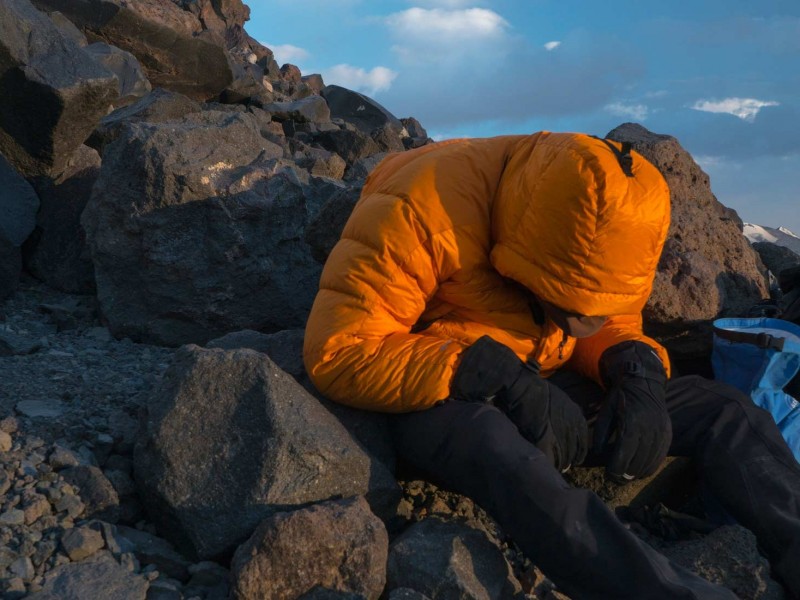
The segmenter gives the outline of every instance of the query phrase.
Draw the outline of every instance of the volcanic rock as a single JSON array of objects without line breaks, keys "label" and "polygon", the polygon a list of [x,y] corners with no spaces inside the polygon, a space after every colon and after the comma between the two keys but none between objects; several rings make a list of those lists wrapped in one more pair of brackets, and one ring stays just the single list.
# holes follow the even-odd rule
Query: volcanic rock
[{"label": "volcanic rock", "polygon": [[203,559],[226,555],[249,536],[260,522],[279,511],[339,496],[365,495],[378,514],[389,514],[399,498],[399,487],[383,465],[369,457],[344,427],[293,379],[262,354],[248,350],[223,351],[186,346],[177,351],[175,358],[149,402],[147,419],[135,451],[135,473],[140,493],[161,533],[182,550]]},{"label": "volcanic rock", "polygon": [[398,136],[403,129],[403,125],[401,121],[385,108],[371,98],[354,91],[335,85],[329,85],[322,90],[322,95],[328,103],[332,117],[339,118],[353,124],[364,133],[369,135],[375,130],[388,126],[396,131]]},{"label": "volcanic rock", "polygon": [[262,523],[248,541],[237,549],[232,565],[233,591],[232,597],[238,600],[256,600],[260,598],[299,598],[317,586],[339,594],[353,594],[356,598],[377,599],[384,589],[388,548],[388,535],[382,522],[370,512],[367,502],[361,497],[343,500],[325,502],[287,513],[278,513]]},{"label": "volcanic rock", "polygon": [[62,172],[67,160],[84,141],[117,96],[117,82],[115,76],[91,58],[72,40],[64,36],[49,18],[37,11],[28,0],[8,0],[0,4],[0,129],[0,151],[22,175],[27,177],[39,175],[57,175]]},{"label": "volcanic rock", "polygon": [[144,74],[139,63],[134,55],[119,48],[100,42],[86,46],[85,50],[99,63],[116,75],[118,82],[118,92],[119,98],[114,102],[115,106],[126,105],[140,97],[147,95],[151,90],[151,85]]},{"label": "volcanic rock", "polygon": [[756,251],[764,264],[776,277],[783,271],[793,267],[800,266],[800,255],[788,248],[771,242],[756,242],[751,245]]},{"label": "volcanic rock", "polygon": [[40,201],[35,191],[25,179],[15,171],[2,155],[0,155],[0,206],[4,207],[0,215],[0,299],[7,298],[17,287],[21,269],[21,254],[20,247],[33,230]]},{"label": "volcanic rock", "polygon": [[312,255],[320,264],[324,264],[333,248],[340,238],[345,225],[361,194],[361,186],[351,186],[335,194],[325,203],[306,229],[305,234],[305,240],[310,246]]}]

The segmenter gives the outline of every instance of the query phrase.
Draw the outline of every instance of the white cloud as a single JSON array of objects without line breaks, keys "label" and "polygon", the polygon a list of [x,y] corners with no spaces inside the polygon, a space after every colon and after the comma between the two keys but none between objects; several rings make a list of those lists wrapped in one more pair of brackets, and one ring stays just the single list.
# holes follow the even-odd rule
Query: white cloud
[{"label": "white cloud", "polygon": [[706,112],[731,114],[741,119],[752,123],[762,108],[773,106],[779,106],[778,102],[761,100],[749,98],[738,98],[734,97],[721,100],[722,101],[706,100],[700,100],[690,107],[693,109]]},{"label": "white cloud", "polygon": [[387,16],[386,22],[397,36],[414,40],[436,40],[440,41],[471,40],[478,38],[492,38],[503,34],[509,26],[508,22],[495,12],[487,9],[473,8],[458,10],[450,10],[438,8],[428,9],[415,7]]},{"label": "white cloud", "polygon": [[561,41],[551,41],[544,44],[544,48],[549,51],[553,51],[561,45]]},{"label": "white cloud", "polygon": [[310,53],[306,49],[289,44],[278,45],[274,45],[262,42],[263,45],[272,50],[276,61],[279,64],[290,63],[295,64],[310,57]]},{"label": "white cloud", "polygon": [[344,64],[339,64],[323,71],[322,75],[327,84],[335,84],[364,93],[371,96],[379,92],[388,90],[398,73],[388,68],[380,66],[375,67],[368,71],[362,68]]},{"label": "white cloud", "polygon": [[646,105],[640,104],[625,104],[621,102],[614,102],[604,106],[604,110],[614,115],[633,119],[637,121],[644,121],[647,117],[649,113],[649,109]]},{"label": "white cloud", "polygon": [[471,7],[486,3],[473,0],[407,0],[407,1],[416,5],[428,6],[446,8],[452,9],[456,8]]}]

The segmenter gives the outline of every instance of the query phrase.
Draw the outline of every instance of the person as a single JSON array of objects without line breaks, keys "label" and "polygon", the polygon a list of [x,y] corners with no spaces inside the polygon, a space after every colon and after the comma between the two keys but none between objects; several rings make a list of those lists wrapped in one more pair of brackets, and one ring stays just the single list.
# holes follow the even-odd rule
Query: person
[{"label": "person", "polygon": [[565,593],[576,599],[736,598],[734,594],[675,565],[631,533],[592,491],[569,486],[561,473],[583,462],[588,453],[603,458],[608,476],[622,482],[653,474],[668,454],[694,457],[706,485],[727,511],[755,533],[776,574],[796,597],[800,592],[800,470],[768,414],[731,387],[695,376],[670,378],[670,361],[663,347],[643,333],[641,312],[648,298],[670,222],[669,188],[658,170],[627,145],[582,134],[541,132],[530,135],[446,141],[386,157],[370,175],[342,235],[326,262],[306,330],[303,358],[312,381],[325,396],[350,406],[389,413],[397,455],[437,483],[474,499],[513,537],[527,556]]}]

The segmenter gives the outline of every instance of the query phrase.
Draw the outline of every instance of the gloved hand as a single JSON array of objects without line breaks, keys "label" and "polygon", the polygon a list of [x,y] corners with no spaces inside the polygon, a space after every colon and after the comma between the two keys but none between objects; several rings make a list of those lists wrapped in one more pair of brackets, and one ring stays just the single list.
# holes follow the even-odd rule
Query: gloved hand
[{"label": "gloved hand", "polygon": [[665,403],[667,377],[663,364],[651,346],[641,341],[626,341],[608,348],[600,358],[600,371],[608,393],[594,428],[593,453],[608,453],[606,472],[614,481],[623,482],[653,474],[666,457],[672,438],[671,422]]},{"label": "gloved hand", "polygon": [[588,450],[588,426],[581,409],[560,389],[543,378],[538,373],[538,366],[522,362],[511,349],[484,335],[463,353],[451,386],[451,397],[462,400],[492,403],[506,414],[517,427],[522,435],[546,455],[558,470],[564,472],[572,466],[582,463]]}]

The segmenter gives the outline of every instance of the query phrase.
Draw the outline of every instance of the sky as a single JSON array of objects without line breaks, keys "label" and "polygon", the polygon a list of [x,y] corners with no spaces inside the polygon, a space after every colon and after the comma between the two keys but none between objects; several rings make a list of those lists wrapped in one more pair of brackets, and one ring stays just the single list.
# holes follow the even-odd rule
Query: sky
[{"label": "sky", "polygon": [[326,84],[337,84],[369,95],[398,117],[416,117],[434,139],[528,133],[542,130],[583,132],[602,136],[623,122],[637,122],[653,132],[675,136],[709,175],[713,192],[722,203],[737,210],[744,221],[772,227],[786,227],[800,236],[800,18],[799,0],[459,0],[249,0],[251,19],[245,26],[249,34],[272,50],[279,64],[288,62],[299,66],[303,74],[321,73]]}]

